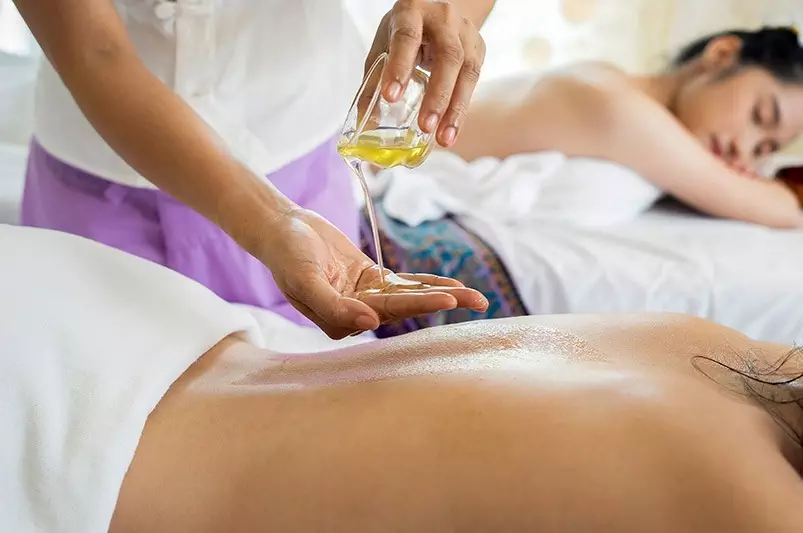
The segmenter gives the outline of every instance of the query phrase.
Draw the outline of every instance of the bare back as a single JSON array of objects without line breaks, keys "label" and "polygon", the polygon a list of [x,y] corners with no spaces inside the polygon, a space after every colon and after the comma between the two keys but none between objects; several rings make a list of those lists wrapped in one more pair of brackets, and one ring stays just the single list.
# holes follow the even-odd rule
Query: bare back
[{"label": "bare back", "polygon": [[[701,320],[679,316],[533,317],[439,328],[328,354],[287,357],[261,352],[235,338],[228,338],[205,356],[174,385],[150,419],[120,497],[111,532],[300,531],[427,531],[652,532],[762,531],[766,502],[739,520],[745,529],[733,529],[721,509],[683,519],[686,508],[711,497],[726,471],[745,485],[728,496],[735,502],[767,492],[756,473],[770,470],[777,481],[800,482],[785,456],[797,461],[797,450],[768,415],[745,398],[733,376],[712,371],[720,386],[704,376],[690,364],[694,355],[706,355],[728,361],[745,352],[775,360],[787,348],[757,344],[732,331]],[[734,465],[726,451],[734,442],[749,461]]]},{"label": "bare back", "polygon": [[555,150],[571,156],[606,157],[587,142],[580,133],[594,128],[596,122],[604,120],[597,96],[601,92],[621,92],[624,98],[640,90],[636,80],[613,66],[603,63],[584,63],[542,73],[523,74],[489,82],[478,89],[458,141],[451,150],[468,161],[485,156],[504,158],[516,154]]},{"label": "bare back", "polygon": [[795,228],[803,224],[799,198],[781,182],[748,178],[731,169],[679,121],[670,108],[671,98],[666,87],[656,83],[654,78],[630,76],[614,67],[598,63],[585,63],[546,73],[525,74],[490,83],[479,90],[457,142],[452,149],[456,154],[469,161],[485,156],[503,159],[512,155],[556,150],[570,157],[585,157],[610,161],[629,168],[666,193],[709,215],[752,222],[772,227]]}]

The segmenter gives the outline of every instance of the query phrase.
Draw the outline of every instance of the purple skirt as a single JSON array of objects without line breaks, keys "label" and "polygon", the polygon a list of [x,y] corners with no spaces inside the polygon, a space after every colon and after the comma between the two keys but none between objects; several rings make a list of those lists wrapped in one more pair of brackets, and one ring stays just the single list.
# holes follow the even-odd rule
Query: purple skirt
[{"label": "purple skirt", "polygon": [[[111,182],[77,169],[54,157],[34,141],[31,145],[22,206],[23,225],[57,230],[85,237],[163,265],[201,283],[229,302],[246,304],[271,310],[299,324],[312,325],[286,301],[266,267],[234,243],[223,231],[194,211],[159,190],[135,188]],[[326,217],[354,242],[358,243],[358,211],[354,197],[351,171],[338,155],[333,141],[319,147],[312,152],[267,176],[268,180],[293,201]]]}]

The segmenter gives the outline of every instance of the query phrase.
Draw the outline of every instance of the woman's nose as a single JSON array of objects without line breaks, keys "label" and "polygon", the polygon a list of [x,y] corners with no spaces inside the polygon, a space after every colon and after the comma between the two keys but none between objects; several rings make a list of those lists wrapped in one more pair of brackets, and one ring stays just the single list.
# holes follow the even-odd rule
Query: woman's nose
[{"label": "woman's nose", "polygon": [[723,156],[726,161],[732,164],[740,163],[743,151],[740,146],[741,143],[739,143],[735,140],[730,140],[723,148]]},{"label": "woman's nose", "polygon": [[766,138],[766,132],[757,128],[749,128],[739,136],[734,138],[735,143],[733,149],[736,157],[735,161],[738,161],[745,165],[753,164],[757,156],[757,148]]},{"label": "woman's nose", "polygon": [[726,160],[732,164],[741,165],[747,165],[752,164],[755,145],[760,141],[760,136],[755,132],[746,132],[738,136],[734,136],[725,148]]}]

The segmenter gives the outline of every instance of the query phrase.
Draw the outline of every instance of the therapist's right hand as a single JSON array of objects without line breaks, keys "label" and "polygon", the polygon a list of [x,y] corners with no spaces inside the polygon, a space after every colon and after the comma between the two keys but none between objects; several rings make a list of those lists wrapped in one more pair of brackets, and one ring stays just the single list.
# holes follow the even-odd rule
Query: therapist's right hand
[{"label": "therapist's right hand", "polygon": [[339,339],[355,333],[376,329],[380,324],[431,313],[462,307],[484,312],[489,303],[479,292],[465,287],[456,280],[424,274],[401,274],[407,279],[427,284],[429,288],[389,294],[361,294],[366,288],[370,288],[378,277],[378,267],[332,224],[316,213],[298,208],[289,211],[265,228],[265,235],[258,256],[270,269],[278,286],[293,306],[313,322],[331,338]]}]

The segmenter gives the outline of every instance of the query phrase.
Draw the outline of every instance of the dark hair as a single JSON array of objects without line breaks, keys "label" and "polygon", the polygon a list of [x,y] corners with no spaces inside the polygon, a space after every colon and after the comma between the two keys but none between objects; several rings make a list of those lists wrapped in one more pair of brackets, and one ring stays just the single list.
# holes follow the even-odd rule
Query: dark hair
[{"label": "dark hair", "polygon": [[[759,362],[761,359],[749,353],[740,356],[742,369],[707,356],[695,356],[691,363],[703,374],[716,382],[714,378],[701,368],[703,363],[709,363],[728,370],[738,376],[743,387],[743,393],[761,405],[781,427],[799,446],[803,447],[803,428],[799,421],[790,421],[777,411],[779,406],[796,404],[803,411],[803,373],[800,369],[800,361],[803,356],[803,348],[798,347],[792,350],[773,363]],[[792,372],[786,368],[790,366],[796,367]]]},{"label": "dark hair", "polygon": [[696,40],[683,48],[672,63],[674,67],[679,67],[701,56],[711,41],[721,37],[734,36],[739,38],[742,42],[737,63],[738,66],[754,66],[764,68],[781,81],[803,83],[803,48],[800,43],[800,37],[795,29],[788,27],[766,27],[757,31],[736,30],[724,31]]}]

